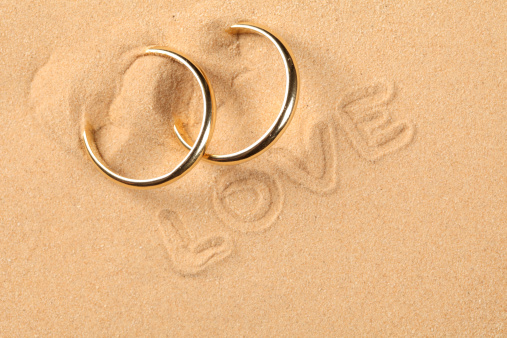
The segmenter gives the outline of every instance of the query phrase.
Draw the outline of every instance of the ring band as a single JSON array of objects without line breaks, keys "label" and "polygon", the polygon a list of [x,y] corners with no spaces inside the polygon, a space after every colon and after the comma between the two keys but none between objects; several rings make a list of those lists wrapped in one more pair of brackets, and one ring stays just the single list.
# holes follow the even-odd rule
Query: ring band
[{"label": "ring band", "polygon": [[[252,31],[261,35],[269,39],[275,46],[281,55],[284,63],[286,75],[286,88],[284,98],[283,105],[276,120],[262,137],[250,146],[238,152],[226,155],[214,155],[205,153],[203,157],[204,160],[215,164],[226,165],[238,164],[252,159],[261,154],[271,147],[281,136],[292,119],[297,104],[299,92],[299,79],[297,66],[292,53],[289,48],[283,40],[275,34],[270,32],[261,26],[249,23],[240,23],[232,26],[229,32],[234,33],[241,33],[245,31]],[[175,125],[174,129],[177,136],[180,141],[187,149],[191,149],[192,141],[181,125]]]},{"label": "ring band", "polygon": [[195,143],[189,150],[190,150],[186,157],[170,172],[157,178],[140,180],[127,178],[117,174],[108,167],[100,156],[94,141],[94,130],[87,121],[82,136],[88,154],[99,170],[109,178],[116,182],[128,187],[140,189],[149,189],[164,186],[175,181],[185,175],[189,170],[195,166],[205,153],[206,148],[214,130],[216,106],[214,94],[208,79],[202,70],[193,62],[178,52],[166,47],[157,46],[153,46],[148,48],[139,56],[152,55],[166,57],[174,59],[188,68],[197,80],[203,96],[203,119],[200,131]]}]

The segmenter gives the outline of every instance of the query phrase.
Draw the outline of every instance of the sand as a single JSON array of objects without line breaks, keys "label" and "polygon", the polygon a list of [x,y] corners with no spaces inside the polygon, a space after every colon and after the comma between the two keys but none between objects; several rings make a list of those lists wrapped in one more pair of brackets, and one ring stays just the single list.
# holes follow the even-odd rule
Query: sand
[{"label": "sand", "polygon": [[[507,206],[506,195],[507,7],[504,1],[413,2],[263,1],[175,1],[73,2],[44,0],[37,2],[2,1],[0,5],[0,135],[0,336],[507,336],[506,288]],[[255,160],[228,168],[201,162],[185,178],[163,188],[147,191],[130,190],[105,179],[86,156],[79,136],[86,118],[92,123],[100,152],[111,168],[132,178],[148,178],[167,172],[187,154],[171,130],[178,117],[194,137],[200,125],[202,99],[191,75],[179,64],[153,56],[139,57],[141,48],[154,44],[172,46],[193,58],[207,73],[217,96],[217,125],[209,150],[215,154],[240,150],[258,139],[275,119],[283,97],[285,80],[282,62],[268,40],[252,34],[228,35],[224,29],[242,19],[262,24],[281,35],[292,49],[299,66],[302,86],[299,103],[292,125],[273,148]]]}]

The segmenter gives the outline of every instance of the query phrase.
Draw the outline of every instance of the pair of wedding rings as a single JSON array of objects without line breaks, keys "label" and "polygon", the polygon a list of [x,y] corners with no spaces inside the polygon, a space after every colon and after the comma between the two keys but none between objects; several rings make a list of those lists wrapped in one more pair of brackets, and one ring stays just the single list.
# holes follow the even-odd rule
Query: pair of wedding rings
[{"label": "pair of wedding rings", "polygon": [[280,37],[261,26],[249,23],[240,23],[231,26],[230,33],[241,33],[245,31],[252,31],[269,39],[276,47],[282,57],[286,74],[286,87],[283,104],[276,120],[262,137],[250,146],[235,153],[224,155],[214,155],[206,153],[206,148],[212,136],[215,124],[216,106],[214,93],[208,79],[203,70],[187,57],[167,47],[155,46],[148,47],[141,55],[155,55],[174,59],[186,67],[196,78],[203,96],[203,119],[199,133],[193,145],[188,136],[175,125],[174,129],[179,140],[189,151],[186,157],[170,172],[157,178],[139,180],[124,177],[116,173],[108,167],[100,156],[94,141],[94,130],[87,122],[82,135],[86,150],[91,159],[101,172],[114,181],[128,187],[142,189],[149,189],[164,186],[180,178],[196,165],[199,160],[203,159],[213,164],[230,165],[241,163],[249,160],[261,154],[277,141],[286,129],[292,119],[297,103],[299,91],[299,81],[297,67],[293,56],[289,48]]}]

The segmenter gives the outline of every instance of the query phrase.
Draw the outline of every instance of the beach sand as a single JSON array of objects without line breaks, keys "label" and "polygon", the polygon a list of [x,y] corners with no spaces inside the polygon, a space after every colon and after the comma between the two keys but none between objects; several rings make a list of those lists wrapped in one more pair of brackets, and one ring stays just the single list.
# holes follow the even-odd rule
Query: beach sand
[{"label": "beach sand", "polygon": [[[0,5],[0,176],[0,336],[507,336],[507,203],[506,199],[507,7],[504,1],[415,2],[289,1],[59,1],[3,1]],[[225,29],[241,20],[259,23],[279,34],[291,48],[299,67],[301,90],[296,114],[287,131],[270,150],[250,162],[225,168],[201,161],[188,175],[168,186],[153,190],[131,190],[106,179],[87,157],[80,136],[85,120],[94,127],[97,145],[105,161],[116,171],[131,178],[149,178],[169,172],[187,153],[177,140],[171,126],[180,118],[194,138],[200,127],[202,99],[193,76],[180,64],[154,56],[138,56],[147,45],[165,45],[185,53],[204,69],[216,93],[218,122],[208,151],[221,154],[237,151],[253,143],[269,128],[279,111],[285,88],[285,73],[278,52],[268,40],[255,34],[230,35]]]}]

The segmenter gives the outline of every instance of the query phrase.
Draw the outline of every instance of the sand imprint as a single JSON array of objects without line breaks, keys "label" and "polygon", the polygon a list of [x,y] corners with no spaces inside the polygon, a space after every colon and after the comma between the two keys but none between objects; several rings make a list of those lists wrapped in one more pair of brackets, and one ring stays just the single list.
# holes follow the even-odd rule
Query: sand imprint
[{"label": "sand imprint", "polygon": [[288,150],[283,148],[274,148],[270,153],[267,159],[274,167],[277,172],[285,176],[291,183],[315,193],[322,194],[326,194],[331,193],[336,190],[338,184],[337,173],[337,161],[336,130],[333,124],[322,121],[315,124],[311,127],[309,135],[305,138],[309,141],[308,149],[303,151],[301,156],[297,156]]},{"label": "sand imprint", "polygon": [[230,255],[233,249],[233,241],[226,235],[214,235],[199,239],[197,239],[183,223],[178,215],[173,211],[165,209],[159,213],[159,230],[164,244],[171,259],[175,271],[184,276],[197,274],[203,271],[209,267],[223,260]]},{"label": "sand imprint", "polygon": [[368,160],[373,161],[377,160],[385,155],[396,151],[407,145],[412,141],[415,129],[414,125],[408,121],[404,120],[398,121],[393,121],[387,109],[388,104],[391,102],[395,95],[395,87],[394,83],[375,83],[367,86],[355,88],[345,93],[341,98],[338,104],[338,110],[335,116],[340,127],[344,130],[352,144],[362,157]]},{"label": "sand imprint", "polygon": [[280,182],[276,177],[260,170],[239,170],[233,169],[227,171],[219,177],[217,184],[214,185],[213,202],[214,210],[219,218],[227,225],[233,229],[243,232],[259,232],[267,229],[275,222],[278,217],[283,205],[284,196]]}]

